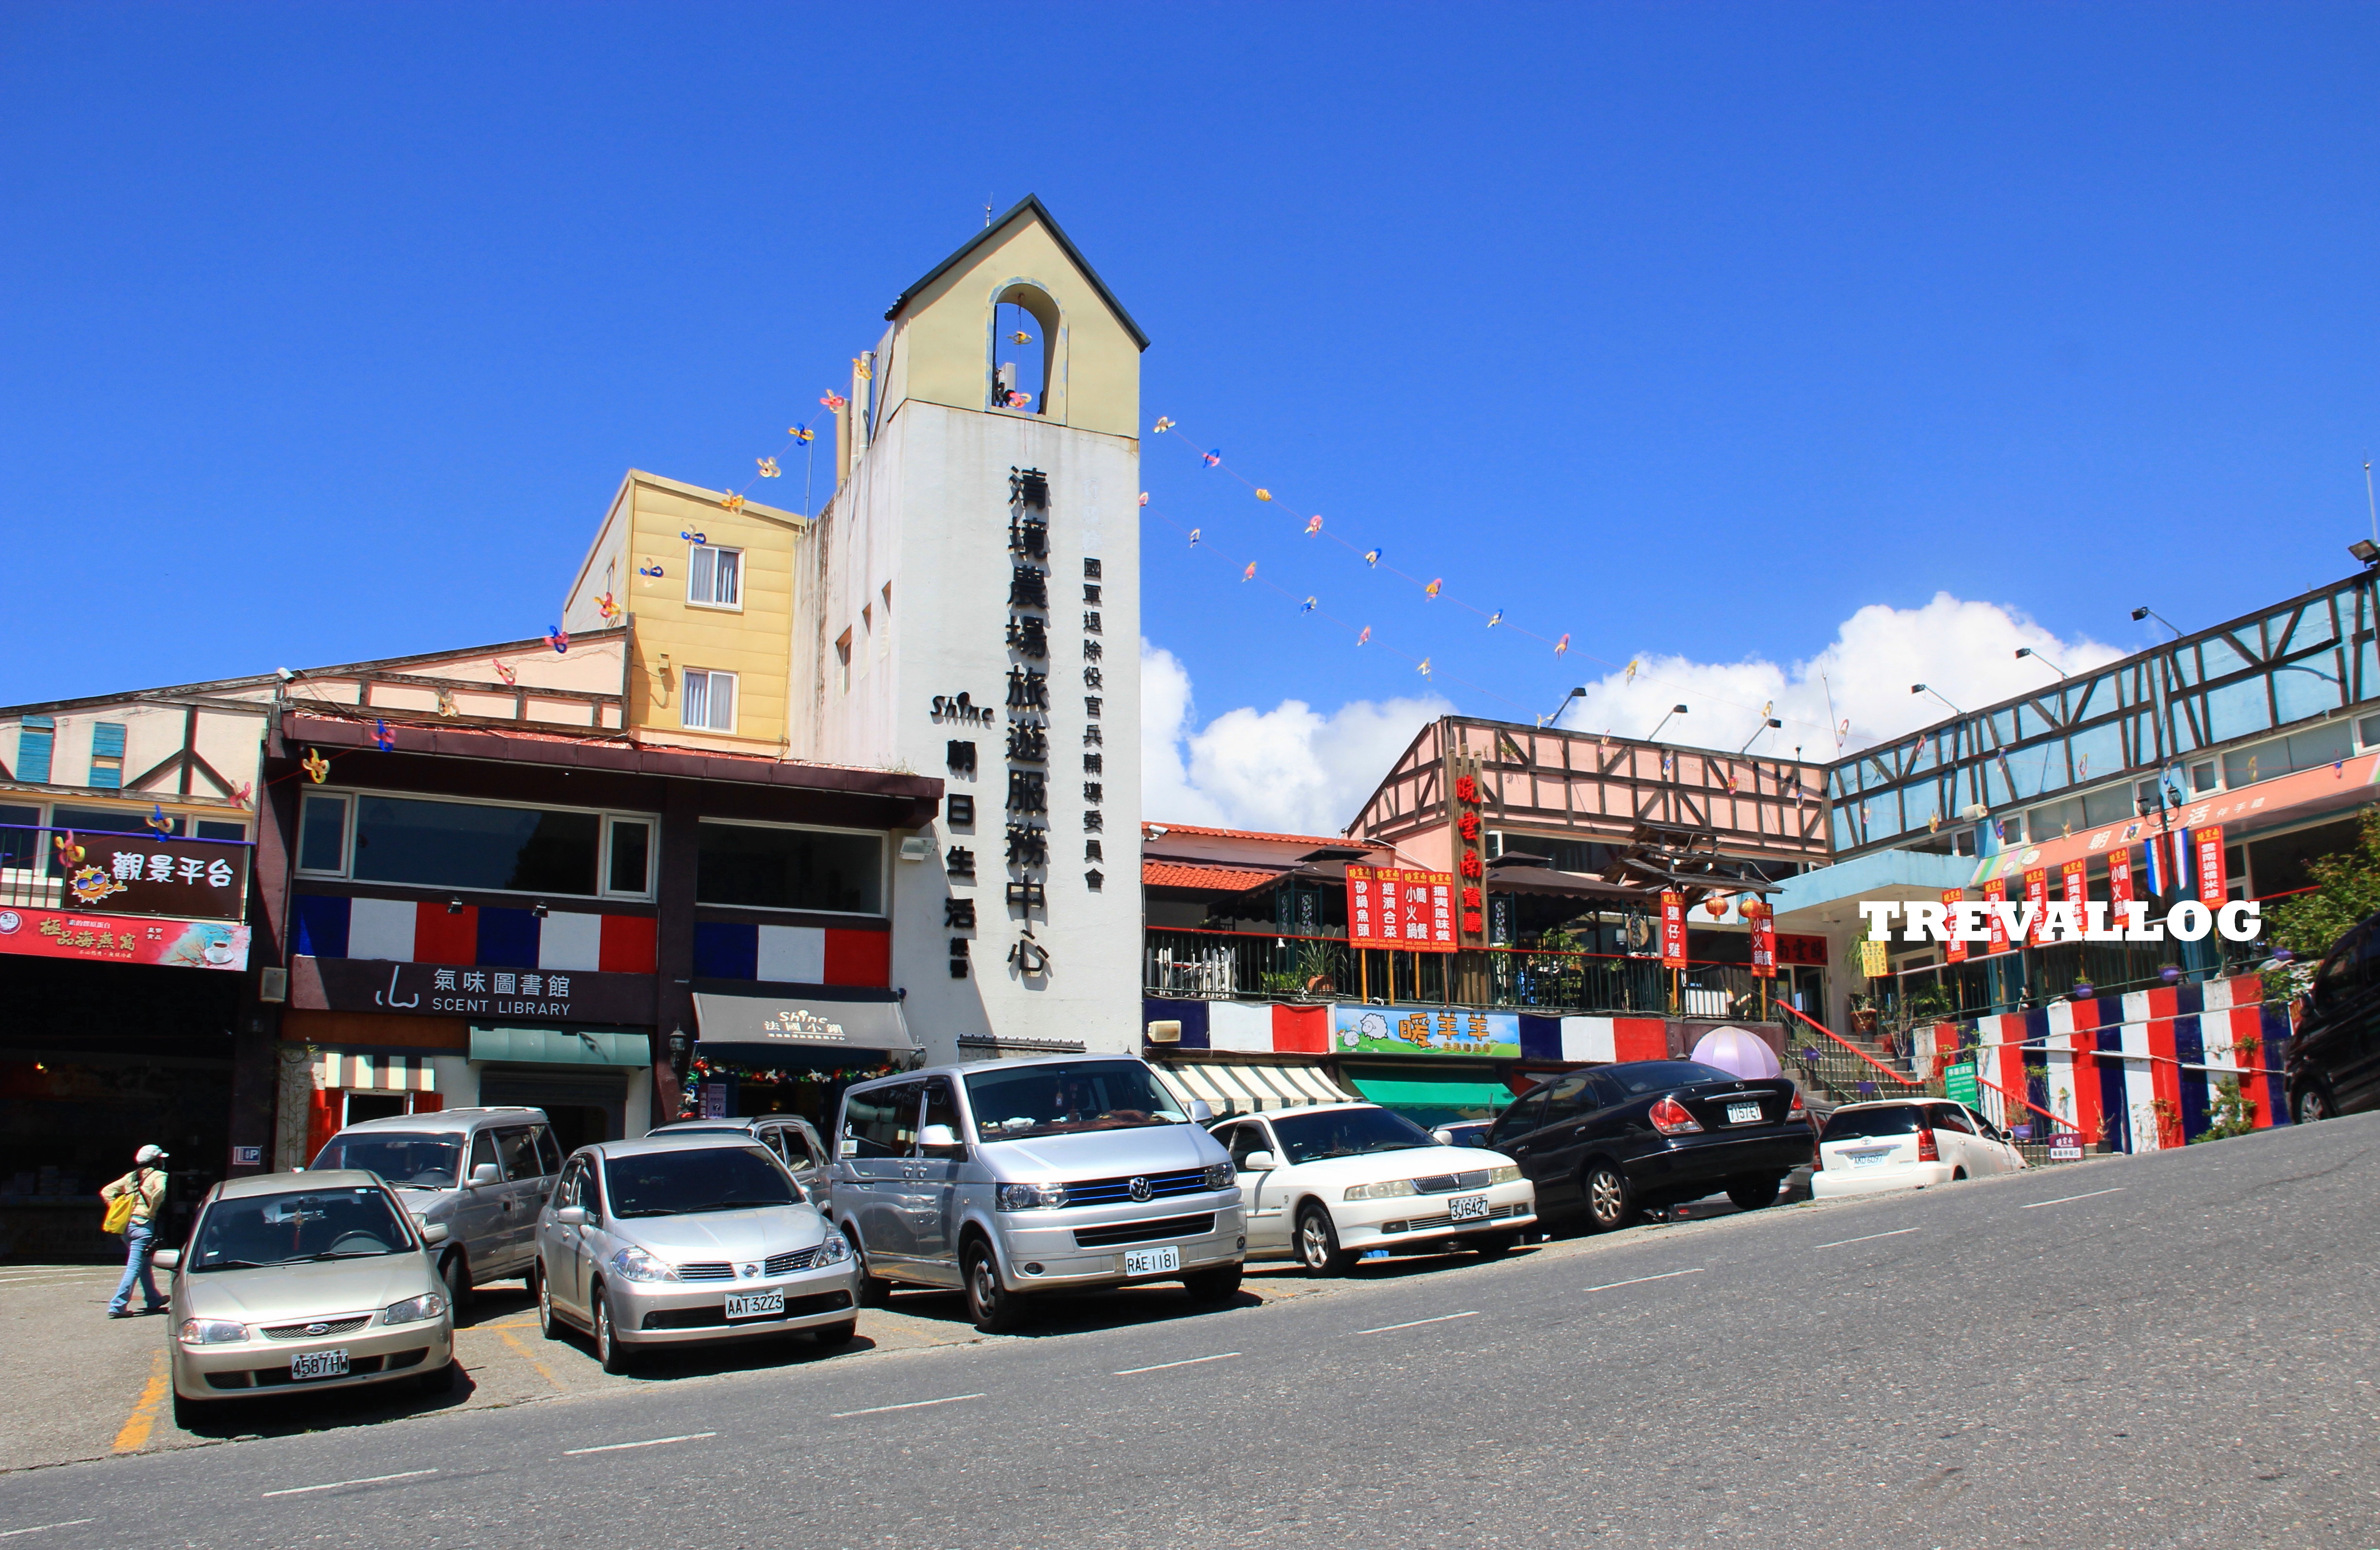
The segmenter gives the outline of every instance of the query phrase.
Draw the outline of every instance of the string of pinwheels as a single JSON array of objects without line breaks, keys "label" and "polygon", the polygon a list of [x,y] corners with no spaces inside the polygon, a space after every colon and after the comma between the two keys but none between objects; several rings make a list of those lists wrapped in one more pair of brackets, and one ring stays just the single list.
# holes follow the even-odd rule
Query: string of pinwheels
[{"label": "string of pinwheels", "polygon": [[[1443,576],[1421,577],[1387,562],[1382,545],[1366,545],[1326,525],[1320,513],[1301,513],[1225,461],[1220,449],[1200,449],[1171,417],[1160,417],[1151,433],[1174,439],[1191,450],[1204,467],[1224,474],[1245,485],[1258,502],[1277,507],[1301,525],[1304,535],[1326,539],[1372,570],[1385,573],[1418,589],[1425,599],[1441,601],[1480,618],[1488,629],[1502,629],[1549,647],[1558,659],[1573,653],[1570,632],[1548,637],[1508,618],[1503,610],[1484,608],[1447,590]],[[1620,662],[1580,648],[1576,655],[1623,673],[1628,684],[1639,681],[1683,691],[1689,686],[1666,683],[1644,671],[1640,657]],[[1705,700],[1767,718],[1776,714],[1773,703],[1756,708],[1730,701],[1710,694],[1706,686],[1695,685],[1691,691]],[[1826,733],[1840,751],[1848,735],[1848,721],[1821,727],[1796,717],[1781,718]],[[1507,704],[1516,704],[1508,697],[1480,689]],[[1540,725],[1547,719],[1535,714]]]}]

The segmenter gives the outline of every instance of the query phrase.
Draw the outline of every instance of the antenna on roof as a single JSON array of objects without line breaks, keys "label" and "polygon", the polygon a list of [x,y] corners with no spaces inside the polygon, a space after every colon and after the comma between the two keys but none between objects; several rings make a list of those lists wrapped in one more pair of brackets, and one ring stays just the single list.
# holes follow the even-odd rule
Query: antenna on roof
[{"label": "antenna on roof", "polygon": [[991,198],[989,194],[984,208],[984,225],[988,230],[992,223],[993,203]]},{"label": "antenna on roof", "polygon": [[2364,466],[2367,487],[2367,505],[2372,514],[2374,542],[2380,544],[2380,504],[2375,504],[2374,498],[2374,485],[2371,460],[2367,457]]}]

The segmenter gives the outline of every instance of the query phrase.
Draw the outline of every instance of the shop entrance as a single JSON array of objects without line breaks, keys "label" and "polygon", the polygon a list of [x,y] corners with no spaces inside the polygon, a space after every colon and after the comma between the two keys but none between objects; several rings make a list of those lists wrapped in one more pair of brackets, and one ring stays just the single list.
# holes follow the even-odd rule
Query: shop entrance
[{"label": "shop entrance", "polygon": [[540,1108],[546,1112],[556,1141],[565,1154],[578,1147],[626,1135],[626,1078],[624,1072],[571,1068],[487,1068],[480,1070],[480,1102],[486,1107],[521,1106]]}]

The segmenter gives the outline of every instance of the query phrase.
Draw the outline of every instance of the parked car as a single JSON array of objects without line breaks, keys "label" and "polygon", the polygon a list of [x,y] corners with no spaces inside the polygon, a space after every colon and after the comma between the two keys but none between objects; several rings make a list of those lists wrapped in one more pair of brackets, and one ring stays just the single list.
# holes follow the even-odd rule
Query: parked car
[{"label": "parked car", "polygon": [[2019,1171],[2029,1166],[2012,1141],[1985,1117],[1955,1101],[1941,1099],[1898,1099],[1842,1106],[1832,1112],[1820,1133],[1818,1166],[1811,1180],[1814,1197],[1826,1198],[1900,1188],[1922,1188],[1964,1179]]},{"label": "parked car", "polygon": [[1442,1145],[1474,1147],[1484,1146],[1494,1126],[1493,1120],[1461,1120],[1435,1127],[1430,1132],[1432,1138]]},{"label": "parked car", "polygon": [[1015,1326],[1034,1294],[1178,1279],[1196,1301],[1224,1302],[1237,1293],[1247,1237],[1230,1157],[1201,1126],[1208,1106],[1194,1102],[1187,1110],[1148,1067],[1136,1059],[1060,1056],[1011,1059],[925,1070],[852,1086],[841,1100],[830,1211],[861,1259],[862,1299],[880,1305],[895,1281],[965,1290],[977,1327],[991,1333]]},{"label": "parked car", "polygon": [[829,1185],[830,1150],[815,1128],[807,1120],[787,1113],[742,1118],[680,1120],[657,1127],[649,1134],[734,1133],[751,1137],[782,1157],[814,1205],[825,1209],[824,1193]]},{"label": "parked car", "polygon": [[1774,1203],[1785,1174],[1812,1159],[1813,1138],[1801,1092],[1788,1078],[1746,1079],[1690,1060],[1627,1062],[1564,1074],[1533,1088],[1500,1115],[1487,1146],[1513,1159],[1536,1186],[1538,1209],[1546,1217],[1580,1219],[1592,1230],[1609,1230],[1628,1224],[1639,1211],[1698,1198],[1722,1189],[1740,1208],[1750,1211]]},{"label": "parked car", "polygon": [[155,1265],[175,1274],[170,1303],[169,1369],[176,1425],[201,1425],[213,1406],[235,1398],[307,1387],[352,1387],[406,1379],[440,1393],[454,1383],[452,1311],[432,1256],[447,1231],[442,1225],[419,1226],[380,1176],[353,1169],[249,1176],[212,1185],[200,1203],[186,1248],[158,1251]]},{"label": "parked car", "polygon": [[537,1229],[537,1253],[529,1273],[541,1332],[560,1339],[565,1323],[588,1330],[606,1372],[625,1372],[638,1348],[808,1332],[822,1345],[841,1346],[856,1335],[856,1270],[845,1241],[804,1197],[781,1156],[739,1134],[665,1134],[584,1146],[567,1159]]},{"label": "parked car", "polygon": [[1410,1120],[1377,1105],[1350,1102],[1222,1120],[1210,1131],[1232,1156],[1247,1227],[1249,1258],[1292,1256],[1312,1275],[1342,1275],[1366,1251],[1439,1253],[1467,1248],[1489,1258],[1504,1254],[1536,1219],[1534,1188],[1510,1158],[1489,1151],[1441,1144]]},{"label": "parked car", "polygon": [[333,1135],[314,1159],[313,1169],[361,1169],[376,1174],[395,1188],[407,1211],[418,1219],[447,1229],[438,1258],[450,1305],[457,1312],[468,1306],[471,1287],[525,1275],[533,1257],[537,1219],[550,1194],[562,1159],[542,1110],[531,1108],[464,1108],[361,1121]]},{"label": "parked car", "polygon": [[2303,999],[2303,1011],[2284,1062],[2285,1088],[2292,1115],[2301,1123],[2380,1107],[2380,915],[2373,915],[2348,931],[2324,958]]}]

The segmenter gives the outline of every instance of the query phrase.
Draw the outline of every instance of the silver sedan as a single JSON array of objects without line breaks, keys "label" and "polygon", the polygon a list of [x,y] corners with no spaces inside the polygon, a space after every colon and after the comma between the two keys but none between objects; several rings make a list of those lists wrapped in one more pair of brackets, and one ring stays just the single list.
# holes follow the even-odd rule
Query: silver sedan
[{"label": "silver sedan", "polygon": [[846,1241],[812,1206],[782,1160],[745,1135],[679,1133],[585,1146],[568,1158],[537,1228],[537,1258],[531,1273],[542,1332],[557,1339],[565,1323],[588,1330],[606,1371],[623,1372],[638,1348],[807,1332],[826,1346],[843,1345],[856,1335],[857,1270]]}]

